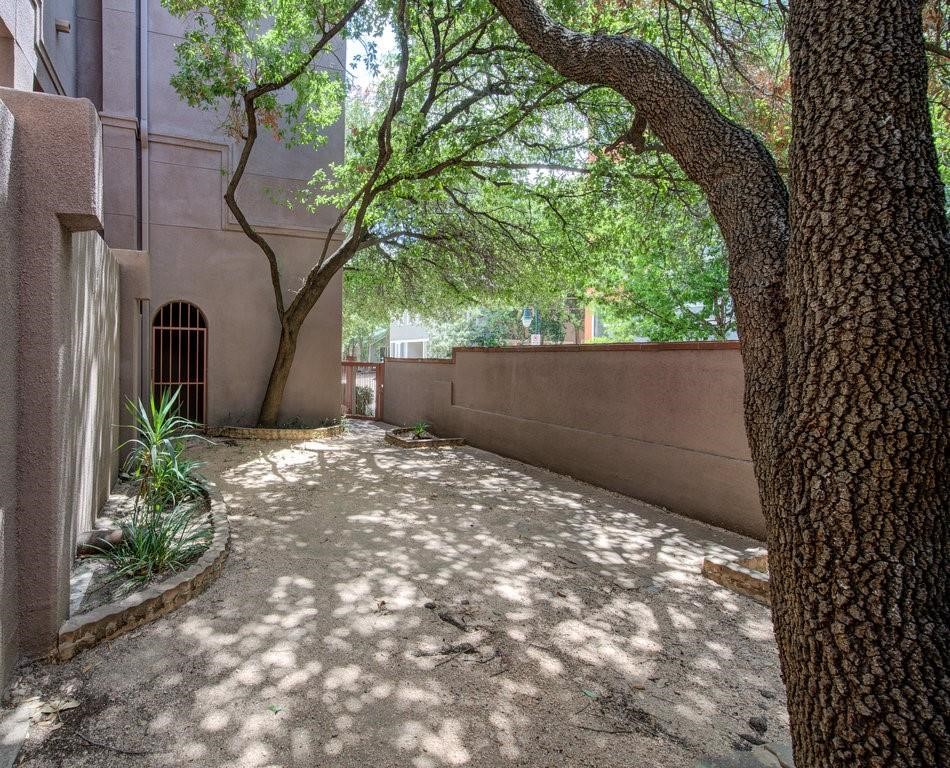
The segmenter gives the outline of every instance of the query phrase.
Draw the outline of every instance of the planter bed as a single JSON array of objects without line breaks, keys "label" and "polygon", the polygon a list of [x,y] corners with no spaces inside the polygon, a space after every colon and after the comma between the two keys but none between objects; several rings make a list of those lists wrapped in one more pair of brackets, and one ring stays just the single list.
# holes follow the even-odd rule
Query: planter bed
[{"label": "planter bed", "polygon": [[428,432],[422,437],[415,438],[411,427],[405,427],[388,430],[385,436],[386,443],[403,448],[434,448],[464,445],[464,438],[440,438]]},{"label": "planter bed", "polygon": [[704,559],[702,570],[703,575],[730,590],[751,598],[762,604],[770,605],[768,562],[767,552],[763,549],[742,558],[730,559],[715,557],[708,557]]},{"label": "planter bed", "polygon": [[226,506],[213,488],[209,490],[208,513],[212,531],[212,539],[208,549],[186,569],[125,596],[121,599],[101,605],[89,611],[70,617],[60,628],[56,647],[49,655],[54,662],[66,662],[80,652],[107,640],[117,637],[152,621],[182,605],[203,591],[218,575],[227,557],[230,545],[230,533]]},{"label": "planter bed", "polygon": [[209,437],[214,437],[236,439],[281,440],[301,441],[336,437],[344,434],[344,428],[342,424],[330,426],[313,428],[278,428],[236,427],[228,426],[207,428],[206,433]]}]

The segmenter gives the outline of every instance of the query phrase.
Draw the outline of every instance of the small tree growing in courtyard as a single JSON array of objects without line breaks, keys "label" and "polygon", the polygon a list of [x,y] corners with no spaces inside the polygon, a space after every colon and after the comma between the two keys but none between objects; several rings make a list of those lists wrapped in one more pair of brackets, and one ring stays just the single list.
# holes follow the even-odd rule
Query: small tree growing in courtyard
[{"label": "small tree growing in courtyard", "polygon": [[[259,248],[269,268],[280,332],[275,358],[258,418],[261,425],[275,425],[303,323],[334,276],[364,250],[374,249],[381,258],[411,270],[429,258],[420,244],[437,243],[459,268],[484,275],[498,268],[498,239],[507,239],[509,253],[525,250],[518,243],[531,236],[530,217],[497,215],[479,208],[469,195],[472,183],[503,177],[498,186],[511,183],[512,172],[561,167],[562,156],[573,160],[576,146],[559,151],[556,135],[545,136],[544,115],[578,99],[587,89],[571,85],[539,63],[488,2],[372,2],[353,0],[320,3],[268,0],[238,4],[216,0],[164,0],[171,12],[193,19],[188,34],[177,50],[178,71],[173,82],[181,97],[194,106],[227,109],[226,128],[242,145],[238,161],[228,178],[225,201],[247,237]],[[397,49],[376,90],[350,103],[345,161],[315,175],[296,202],[313,210],[328,205],[339,210],[322,247],[313,254],[313,263],[291,301],[285,302],[278,252],[242,210],[237,193],[263,128],[287,144],[319,146],[325,128],[339,118],[344,92],[343,76],[322,66],[323,58],[339,53],[342,37],[378,34],[386,26],[394,31]],[[529,144],[545,161],[525,163],[521,158]],[[542,205],[528,197],[518,205]]]}]

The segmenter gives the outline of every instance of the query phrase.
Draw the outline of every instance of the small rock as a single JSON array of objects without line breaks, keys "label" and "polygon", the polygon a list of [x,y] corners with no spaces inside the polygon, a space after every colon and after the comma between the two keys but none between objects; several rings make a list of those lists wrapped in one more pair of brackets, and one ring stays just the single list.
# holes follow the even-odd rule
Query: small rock
[{"label": "small rock", "polygon": [[758,746],[762,745],[766,743],[764,739],[757,735],[752,734],[740,733],[739,738],[752,745]]},{"label": "small rock", "polygon": [[761,715],[755,715],[757,716],[750,717],[748,721],[749,726],[760,735],[765,733],[768,729],[768,722],[766,717]]},{"label": "small rock", "polygon": [[772,691],[764,688],[759,690],[760,695],[767,699],[774,699],[777,695]]},{"label": "small rock", "polygon": [[734,750],[742,752],[745,751],[752,751],[752,745],[740,739],[732,743],[732,745]]},{"label": "small rock", "polygon": [[616,578],[614,582],[619,588],[626,590],[631,590],[638,589],[641,585],[641,581],[638,577],[621,576]]}]

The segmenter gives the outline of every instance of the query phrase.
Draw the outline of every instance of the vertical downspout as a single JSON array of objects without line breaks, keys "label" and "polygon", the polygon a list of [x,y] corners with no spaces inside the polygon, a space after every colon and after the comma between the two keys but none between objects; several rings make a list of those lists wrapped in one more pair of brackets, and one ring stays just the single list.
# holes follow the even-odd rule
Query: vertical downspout
[{"label": "vertical downspout", "polygon": [[137,83],[139,116],[138,114],[139,132],[140,181],[140,217],[139,249],[145,251],[149,248],[150,199],[149,192],[149,140],[148,131],[149,109],[148,25],[149,17],[148,0],[139,0],[138,11],[138,72]]},{"label": "vertical downspout", "polygon": [[[138,249],[147,252],[149,248],[150,203],[149,184],[149,138],[148,134],[149,100],[148,34],[149,26],[148,0],[139,0],[137,11],[137,66],[136,81],[137,97],[139,181],[138,208]],[[151,389],[151,318],[149,297],[139,301],[139,390],[138,395],[142,402],[148,402]],[[151,270],[151,257],[146,254],[146,269]]]}]

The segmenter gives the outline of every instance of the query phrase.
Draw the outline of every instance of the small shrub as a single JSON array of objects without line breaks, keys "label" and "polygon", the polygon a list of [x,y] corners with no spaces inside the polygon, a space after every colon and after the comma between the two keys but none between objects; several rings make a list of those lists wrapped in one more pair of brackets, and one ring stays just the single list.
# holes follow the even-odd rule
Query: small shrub
[{"label": "small shrub", "polygon": [[143,583],[166,571],[181,569],[204,551],[210,543],[211,527],[194,502],[202,495],[204,481],[197,471],[199,463],[184,456],[186,441],[200,437],[193,432],[198,425],[178,414],[179,391],[166,390],[157,403],[153,395],[148,404],[128,402],[127,407],[132,416],[136,437],[124,444],[132,447],[125,464],[125,472],[138,486],[134,508],[130,518],[121,522],[122,541],[114,547],[101,549],[96,557],[108,561],[118,578],[134,583]]},{"label": "small shrub", "polygon": [[415,439],[419,439],[423,438],[430,428],[431,425],[423,421],[419,421],[410,427],[412,435]]},{"label": "small shrub", "polygon": [[136,507],[143,502],[150,508],[172,508],[183,502],[196,498],[203,488],[203,480],[197,472],[198,463],[183,456],[186,441],[199,436],[193,432],[199,425],[177,414],[179,391],[165,390],[157,403],[154,396],[150,397],[149,404],[128,402],[127,408],[132,416],[136,437],[126,443],[133,447],[125,463],[125,471],[130,478],[138,482]]},{"label": "small shrub", "polygon": [[370,415],[370,409],[374,395],[374,388],[369,386],[360,385],[355,387],[354,394],[354,411],[357,415],[361,415],[365,416]]},{"label": "small shrub", "polygon": [[121,543],[110,549],[102,549],[97,557],[108,562],[118,577],[134,583],[145,583],[164,572],[181,570],[210,546],[211,527],[206,518],[193,504],[182,504],[168,510],[145,507],[135,511],[130,520],[121,523],[123,538]]}]

